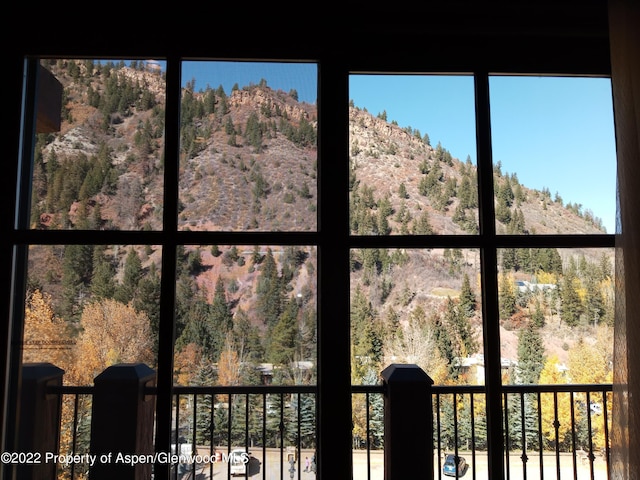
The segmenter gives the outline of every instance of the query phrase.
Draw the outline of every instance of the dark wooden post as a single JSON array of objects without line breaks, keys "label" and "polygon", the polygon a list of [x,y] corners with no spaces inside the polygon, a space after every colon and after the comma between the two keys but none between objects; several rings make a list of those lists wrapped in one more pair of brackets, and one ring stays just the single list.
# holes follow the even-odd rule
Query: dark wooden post
[{"label": "dark wooden post", "polygon": [[20,414],[18,442],[19,452],[40,455],[35,460],[39,460],[40,464],[31,464],[21,461],[18,465],[16,478],[28,480],[45,480],[56,478],[56,462],[46,460],[46,454],[57,454],[59,446],[59,434],[60,430],[62,395],[46,392],[50,387],[62,385],[64,371],[50,363],[23,364],[22,371],[22,388],[20,404]]},{"label": "dark wooden post", "polygon": [[91,442],[91,454],[96,456],[96,462],[90,470],[89,479],[94,480],[139,480],[151,478],[152,464],[147,461],[133,465],[130,459],[141,459],[154,453],[153,441],[155,396],[144,393],[146,388],[154,386],[156,375],[154,371],[144,364],[120,364],[109,367],[94,379],[95,388],[92,407]]},{"label": "dark wooden post", "polygon": [[432,388],[433,381],[421,368],[413,364],[391,364],[381,372],[385,387],[384,402],[384,480],[400,480],[416,478],[433,479],[434,475]]}]

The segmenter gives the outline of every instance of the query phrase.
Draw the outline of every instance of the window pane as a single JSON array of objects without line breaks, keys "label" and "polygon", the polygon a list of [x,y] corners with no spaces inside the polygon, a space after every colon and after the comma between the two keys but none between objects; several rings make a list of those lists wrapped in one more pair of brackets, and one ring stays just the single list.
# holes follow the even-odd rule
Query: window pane
[{"label": "window pane", "polygon": [[492,139],[496,201],[496,229],[498,234],[588,234],[611,233],[615,232],[616,159],[611,84],[609,79],[595,78],[519,77],[495,76],[490,78]]},{"label": "window pane", "polygon": [[181,246],[178,251],[178,266],[176,292],[177,338],[175,360],[175,382],[179,385],[207,385],[316,384],[316,335],[317,257],[315,248],[307,246],[289,246],[203,245],[197,246]]},{"label": "window pane", "polygon": [[65,370],[64,383],[70,385],[92,385],[94,378],[109,366],[118,363],[142,362],[155,369],[157,362],[158,324],[159,318],[161,249],[148,245],[34,245],[29,248],[28,275],[28,287],[26,300],[23,357],[24,363],[49,362]]},{"label": "window pane", "polygon": [[503,382],[534,384],[541,383],[610,383],[612,379],[614,296],[614,249],[500,249],[499,297],[501,336],[501,353],[503,360]]},{"label": "window pane", "polygon": [[349,133],[350,137],[350,232],[355,235],[389,235],[476,234],[478,230],[478,195],[475,153],[476,145],[473,76],[401,75],[352,75],[350,77]]},{"label": "window pane", "polygon": [[[511,391],[503,396],[506,435],[509,450],[538,456],[537,452],[571,454],[577,445],[588,445],[596,452],[605,450],[607,429],[611,429],[611,392],[597,385],[613,383],[614,250],[609,248],[575,249],[504,249],[498,252],[502,264],[498,278],[499,292],[502,381]],[[554,384],[573,384],[572,393],[552,391]],[[544,455],[544,468],[553,471],[553,455]],[[512,455],[513,466],[517,466],[519,457]],[[569,464],[562,468],[570,471]]]},{"label": "window pane", "polygon": [[38,121],[34,155],[30,225],[34,229],[135,230],[162,228],[163,193],[163,156],[165,109],[165,83],[162,63],[153,61],[111,61],[58,59],[43,60],[41,64],[52,76],[41,74],[43,87],[38,98],[37,111],[51,109],[50,105],[61,101],[62,111],[59,128],[55,123],[55,112],[45,117],[52,121]]},{"label": "window pane", "polygon": [[180,160],[180,210],[178,222],[180,230],[231,231],[315,231],[317,227],[317,64],[290,63],[190,61],[182,64],[183,91],[182,96]]},{"label": "window pane", "polygon": [[379,382],[379,373],[391,363],[414,363],[421,367],[438,385],[454,383],[461,384],[484,384],[483,352],[479,266],[479,251],[471,249],[353,249],[351,253],[351,362],[352,384],[375,384]]}]

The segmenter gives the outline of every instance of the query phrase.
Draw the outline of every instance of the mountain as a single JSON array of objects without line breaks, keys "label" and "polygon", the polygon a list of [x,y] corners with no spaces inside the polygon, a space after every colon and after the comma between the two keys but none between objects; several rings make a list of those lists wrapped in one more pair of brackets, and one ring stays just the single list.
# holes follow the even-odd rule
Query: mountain
[{"label": "mountain", "polygon": [[[295,92],[275,91],[264,82],[225,92],[221,88],[192,91],[189,83],[183,92],[180,167],[180,228],[195,230],[312,230],[316,228],[317,186],[316,105],[297,101]],[[37,160],[35,181],[41,195],[33,205],[43,218],[34,218],[34,228],[47,227],[52,220],[63,221],[66,214],[73,224],[75,209],[70,203],[88,200],[90,208],[100,204],[102,228],[160,228],[162,206],[163,130],[164,91],[162,73],[143,64],[132,66],[58,61],[49,66],[65,87],[65,113],[60,134],[50,137]],[[455,158],[440,143],[435,147],[409,127],[403,128],[353,105],[349,109],[351,196],[367,197],[364,204],[373,214],[379,201],[386,198],[396,216],[388,216],[388,232],[366,232],[396,234],[413,230],[424,211],[428,214],[433,234],[473,234],[477,227],[477,186],[475,165]],[[532,190],[519,183],[516,173],[502,173],[499,165],[494,169],[497,198],[507,185],[510,216],[523,215],[517,227],[509,219],[498,222],[498,233],[555,233],[604,233],[600,220],[579,206],[563,203],[559,196],[553,199],[548,191]],[[80,160],[108,154],[109,174],[103,172],[101,187],[81,191],[83,178],[64,178],[46,200],[43,175],[49,158]],[[81,83],[76,79],[90,67],[97,71]]]},{"label": "mountain", "polygon": [[[419,132],[391,123],[360,108],[352,106],[349,112],[349,125],[351,149],[350,158],[353,185],[372,190],[375,202],[387,197],[394,212],[405,211],[414,221],[427,211],[434,234],[468,234],[477,232],[477,181],[476,168],[470,161],[453,158],[446,148],[439,144],[434,148],[429,142],[428,135],[421,137]],[[592,234],[605,233],[600,220],[587,211],[571,204],[564,205],[560,197],[552,199],[549,192],[527,188],[518,181],[516,173],[503,173],[498,164],[494,169],[494,181],[499,215],[502,193],[509,199],[510,214],[502,216],[496,227],[498,233],[549,234]],[[390,217],[390,234],[402,233],[402,222]],[[511,221],[516,214],[522,217],[516,227]],[[399,192],[400,185],[404,186],[402,196]],[[408,230],[412,232],[412,225],[408,225]]]},{"label": "mountain", "polygon": [[[34,165],[32,228],[158,229],[162,228],[165,100],[163,73],[147,63],[96,63],[89,61],[58,60],[46,64],[64,86],[62,131],[39,136]],[[220,87],[196,91],[192,82],[188,82],[182,92],[179,179],[178,229],[207,231],[313,231],[317,229],[317,106],[298,101],[296,91],[274,90],[263,81],[226,92]],[[452,157],[445,145],[432,146],[427,136],[350,104],[349,109],[349,186],[350,230],[354,235],[445,234],[473,235],[478,229],[477,173],[471,161]],[[480,299],[478,251],[449,249],[353,251],[351,271],[352,299],[361,294],[366,300],[359,312],[352,311],[352,325],[358,315],[379,326],[376,355],[391,351],[389,329],[408,326],[421,309],[431,321],[457,331],[463,327],[443,323],[451,299],[459,303],[466,276],[476,299]],[[522,234],[603,233],[602,222],[580,206],[563,203],[560,196],[522,186],[515,173],[502,172],[498,164],[494,168],[498,233]],[[537,253],[529,250],[501,254],[500,269],[510,274],[502,280],[562,284],[563,276],[575,262],[580,301],[588,305],[591,271],[599,268],[598,285],[607,309],[611,310],[610,281],[613,252],[544,249]],[[249,248],[228,257],[233,246],[224,246],[225,256],[189,245],[184,260],[194,266],[188,271],[208,301],[212,301],[218,276],[225,276],[229,305],[235,315],[240,310],[261,329],[256,272],[247,261],[253,255]],[[582,337],[596,338],[596,330],[589,330],[590,312],[582,313],[579,334],[562,319],[557,298],[518,294],[516,306],[501,319],[503,356],[516,359],[519,331],[532,320],[537,301],[546,321],[542,332],[547,350],[565,360],[569,348]],[[314,253],[274,250],[278,265],[291,264],[286,293],[315,299],[316,282],[311,277],[316,270]],[[31,270],[32,281],[65,297],[63,255],[33,248],[29,265],[48,265],[45,271]],[[160,266],[160,252],[154,248],[138,248],[145,270]],[[108,251],[119,281],[123,277],[126,249]],[[477,303],[466,321],[477,339],[481,340],[481,317]],[[456,352],[469,355],[482,345],[481,341]],[[606,313],[600,312],[595,323],[605,322]],[[73,303],[86,293],[77,291]]]}]

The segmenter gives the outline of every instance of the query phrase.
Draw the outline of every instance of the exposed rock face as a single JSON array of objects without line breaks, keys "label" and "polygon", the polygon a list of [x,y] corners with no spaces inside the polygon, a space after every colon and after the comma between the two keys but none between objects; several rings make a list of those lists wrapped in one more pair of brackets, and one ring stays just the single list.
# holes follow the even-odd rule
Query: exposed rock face
[{"label": "exposed rock face", "polygon": [[250,87],[247,89],[242,89],[234,90],[230,96],[229,103],[232,108],[239,108],[243,106],[250,106],[253,111],[260,111],[263,107],[280,109],[282,115],[291,120],[297,123],[303,118],[307,120],[311,120],[310,105],[298,103],[287,94],[281,91],[275,92],[267,87],[262,88]]}]

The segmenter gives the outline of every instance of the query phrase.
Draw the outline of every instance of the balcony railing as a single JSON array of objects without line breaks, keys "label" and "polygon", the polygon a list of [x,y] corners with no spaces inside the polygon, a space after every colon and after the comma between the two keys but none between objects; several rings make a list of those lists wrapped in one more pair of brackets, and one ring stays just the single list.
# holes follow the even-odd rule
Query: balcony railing
[{"label": "balcony railing", "polygon": [[[231,478],[235,471],[231,461],[236,450],[248,453],[246,467],[240,466],[240,478],[270,479],[299,479],[315,478],[316,387],[307,385],[292,386],[174,387],[171,453],[174,457],[160,459],[171,462],[171,479]],[[609,429],[612,385],[570,385],[506,385],[502,387],[506,479],[609,479]],[[431,386],[433,430],[433,461],[425,461],[426,457],[405,459],[416,472],[421,472],[421,461],[433,471],[433,478],[443,479],[447,455],[465,459],[465,466],[450,473],[450,478],[490,479],[488,468],[484,386]],[[97,387],[74,387],[57,384],[45,387],[50,399],[54,396],[60,404],[58,444],[57,478],[85,479],[88,475],[92,436],[92,415]],[[353,420],[353,480],[383,480],[385,472],[385,429],[385,408],[390,391],[387,385],[352,385]],[[155,394],[155,387],[143,385],[142,399]]]},{"label": "balcony railing", "polygon": [[[610,479],[610,444],[609,440],[612,384],[564,384],[560,385],[506,385],[502,388],[503,421],[505,456],[505,478],[510,479]],[[452,478],[488,479],[486,420],[485,411],[485,390],[483,386],[457,385],[453,386],[432,386],[434,432],[434,478],[441,479],[447,475],[442,471],[447,454],[464,458],[467,466],[458,473],[454,470]],[[356,385],[352,387],[354,411],[364,412],[363,428],[354,433],[354,479],[383,480],[381,435],[375,429],[380,420],[376,403],[382,401],[385,391],[383,385]]]}]

